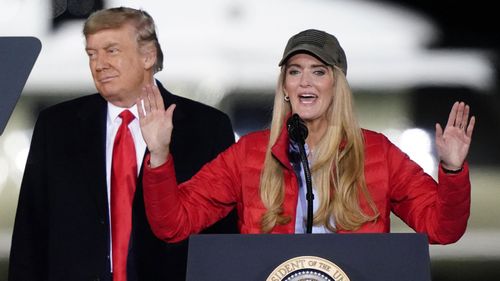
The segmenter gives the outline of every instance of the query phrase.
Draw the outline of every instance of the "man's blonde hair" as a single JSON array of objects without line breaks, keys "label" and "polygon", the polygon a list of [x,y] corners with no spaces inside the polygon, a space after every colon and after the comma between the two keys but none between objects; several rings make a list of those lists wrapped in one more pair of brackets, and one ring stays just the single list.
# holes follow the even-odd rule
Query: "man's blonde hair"
[{"label": "man's blonde hair", "polygon": [[123,27],[126,24],[131,24],[135,27],[137,35],[137,41],[140,47],[141,47],[147,44],[153,43],[156,49],[156,61],[154,67],[154,72],[160,72],[163,68],[163,53],[157,37],[156,29],[154,21],[148,13],[144,11],[126,7],[116,7],[118,8],[103,9],[95,12],[89,16],[84,25],[83,30],[84,37],[106,29],[114,29]]}]

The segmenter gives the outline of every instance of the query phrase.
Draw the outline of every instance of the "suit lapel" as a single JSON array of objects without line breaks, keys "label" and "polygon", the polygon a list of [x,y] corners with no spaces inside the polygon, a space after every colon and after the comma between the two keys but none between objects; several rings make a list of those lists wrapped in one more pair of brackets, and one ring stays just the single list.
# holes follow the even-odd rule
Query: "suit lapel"
[{"label": "suit lapel", "polygon": [[174,95],[164,88],[162,84],[158,80],[157,83],[158,87],[162,95],[166,109],[175,102],[176,106],[172,121],[174,126],[174,129],[172,133],[171,148],[171,152],[174,153],[177,151],[177,146],[181,144],[177,140],[185,139],[184,135],[189,132],[183,132],[188,127],[184,126],[185,122],[188,112],[186,112],[182,102],[178,98],[178,97]]}]

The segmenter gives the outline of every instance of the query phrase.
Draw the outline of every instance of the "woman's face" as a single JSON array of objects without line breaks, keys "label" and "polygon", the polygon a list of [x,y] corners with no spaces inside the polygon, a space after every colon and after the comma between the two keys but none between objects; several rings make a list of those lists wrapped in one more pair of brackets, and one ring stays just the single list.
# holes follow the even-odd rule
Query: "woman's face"
[{"label": "woman's face", "polygon": [[292,56],[288,61],[286,65],[286,70],[284,88],[290,99],[291,108],[293,113],[297,113],[306,123],[308,123],[326,120],[326,113],[333,100],[333,89],[334,81],[332,68],[328,66],[313,56],[304,53]]}]

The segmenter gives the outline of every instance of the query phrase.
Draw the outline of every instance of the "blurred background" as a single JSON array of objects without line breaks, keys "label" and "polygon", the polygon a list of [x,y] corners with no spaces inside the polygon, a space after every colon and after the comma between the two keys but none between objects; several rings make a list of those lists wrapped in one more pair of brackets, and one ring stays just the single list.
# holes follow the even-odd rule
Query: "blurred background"
[{"label": "blurred background", "polygon": [[[42,49],[20,98],[0,139],[0,280],[6,280],[11,237],[19,190],[34,123],[40,110],[55,103],[95,92],[84,49],[84,38],[81,32],[84,19],[94,10],[121,5],[145,9],[155,18],[165,58],[165,69],[156,76],[170,91],[214,106],[229,114],[237,137],[254,130],[265,128],[269,121],[275,85],[279,70],[277,65],[289,37],[305,29],[312,28],[324,30],[337,36],[347,54],[349,68],[347,77],[354,91],[357,112],[362,127],[384,133],[435,178],[437,165],[434,144],[434,128],[436,121],[444,125],[453,101],[461,100],[470,104],[477,121],[469,157],[472,186],[472,210],[467,231],[460,241],[451,245],[430,247],[433,280],[500,280],[500,204],[495,203],[500,197],[500,95],[499,90],[500,42],[495,22],[496,12],[491,1],[445,1],[279,0],[210,0],[157,1],[67,0],[0,0],[0,36],[35,36],[42,42]],[[392,224],[392,232],[411,231],[395,217]]]}]

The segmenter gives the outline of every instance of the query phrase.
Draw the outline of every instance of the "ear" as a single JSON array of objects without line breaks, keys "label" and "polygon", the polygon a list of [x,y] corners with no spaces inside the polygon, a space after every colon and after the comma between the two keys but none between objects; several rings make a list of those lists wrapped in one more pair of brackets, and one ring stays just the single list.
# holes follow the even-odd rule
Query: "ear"
[{"label": "ear", "polygon": [[155,65],[157,57],[156,49],[153,43],[149,44],[148,44],[142,47],[142,51],[144,68],[145,70],[149,70]]}]

